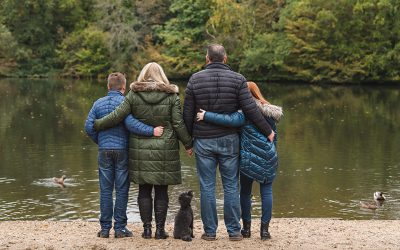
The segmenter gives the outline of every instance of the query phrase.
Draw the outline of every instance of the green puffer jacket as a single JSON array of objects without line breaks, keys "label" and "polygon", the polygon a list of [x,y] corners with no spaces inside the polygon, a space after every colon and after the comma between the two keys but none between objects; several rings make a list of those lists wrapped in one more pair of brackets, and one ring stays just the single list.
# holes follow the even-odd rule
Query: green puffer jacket
[{"label": "green puffer jacket", "polygon": [[112,127],[120,123],[127,115],[132,113],[136,118],[145,123],[152,126],[164,126],[164,134],[160,137],[147,137],[131,134],[129,138],[129,161],[130,179],[137,184],[170,185],[181,183],[181,168],[179,152],[179,144],[178,139],[183,143],[186,149],[192,148],[192,139],[188,133],[182,117],[178,86],[171,84],[168,85],[154,82],[135,82],[130,85],[131,90],[127,95],[122,104],[114,111],[105,117],[96,121],[94,126],[97,131]]}]

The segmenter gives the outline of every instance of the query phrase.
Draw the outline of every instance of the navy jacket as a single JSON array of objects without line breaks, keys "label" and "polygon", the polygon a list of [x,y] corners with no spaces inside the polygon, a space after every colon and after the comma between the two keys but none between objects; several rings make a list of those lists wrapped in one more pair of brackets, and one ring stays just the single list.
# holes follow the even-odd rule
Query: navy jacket
[{"label": "navy jacket", "polygon": [[[272,182],[276,175],[276,170],[278,166],[278,158],[276,148],[276,135],[274,141],[275,142],[270,142],[267,137],[260,133],[250,121],[246,121],[244,114],[241,112],[237,112],[229,114],[220,114],[206,111],[204,118],[205,121],[223,126],[235,127],[239,127],[243,126],[241,130],[240,151],[240,173],[260,183],[268,183]],[[267,116],[266,120],[276,133],[276,128],[275,121],[271,118]]]},{"label": "navy jacket", "polygon": [[99,149],[128,149],[128,144],[129,132],[144,136],[152,136],[154,128],[143,123],[138,120],[131,115],[129,115],[125,118],[124,122],[114,127],[98,132],[94,130],[94,121],[103,117],[115,110],[123,101],[125,97],[118,91],[109,91],[107,96],[98,99],[93,105],[88,115],[85,125],[85,130],[88,135],[99,147]]},{"label": "navy jacket", "polygon": [[240,109],[244,112],[246,118],[254,123],[261,133],[267,136],[271,133],[271,128],[264,118],[257,106],[247,86],[247,82],[244,76],[231,70],[229,66],[225,64],[215,62],[207,65],[205,69],[192,75],[185,91],[185,97],[183,113],[183,117],[188,131],[193,137],[202,138],[213,138],[235,133],[239,132],[239,128],[227,127],[223,127],[216,124],[208,123],[201,121],[196,121],[195,116],[199,109],[203,109],[212,112],[224,114],[232,113]]}]

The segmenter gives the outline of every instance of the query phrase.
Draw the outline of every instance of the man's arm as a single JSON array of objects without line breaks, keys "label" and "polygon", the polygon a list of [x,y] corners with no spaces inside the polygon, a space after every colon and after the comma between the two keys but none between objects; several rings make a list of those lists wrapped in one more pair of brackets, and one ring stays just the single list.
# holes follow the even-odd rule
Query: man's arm
[{"label": "man's arm", "polygon": [[95,106],[94,104],[89,112],[89,113],[85,123],[85,130],[88,136],[97,144],[98,144],[98,134],[94,129],[94,123],[96,119],[95,110]]},{"label": "man's arm", "polygon": [[192,89],[192,78],[191,78],[188,83],[187,87],[185,91],[184,105],[183,110],[183,116],[186,127],[190,135],[193,135],[193,126],[195,115],[195,109],[196,105],[195,100]]},{"label": "man's arm", "polygon": [[248,120],[255,124],[259,131],[267,137],[272,133],[272,129],[271,128],[262,114],[255,102],[250,91],[247,86],[247,82],[244,78],[244,80],[240,87],[239,88],[239,103],[242,110]]}]

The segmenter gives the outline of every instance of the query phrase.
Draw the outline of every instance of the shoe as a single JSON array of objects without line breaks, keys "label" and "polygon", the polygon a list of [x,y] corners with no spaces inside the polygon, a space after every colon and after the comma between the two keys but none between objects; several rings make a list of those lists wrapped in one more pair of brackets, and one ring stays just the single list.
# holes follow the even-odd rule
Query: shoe
[{"label": "shoe", "polygon": [[104,238],[109,238],[109,230],[101,230],[97,233],[97,237]]},{"label": "shoe", "polygon": [[211,235],[206,233],[203,233],[201,237],[201,239],[208,241],[214,241],[216,240],[216,236],[215,235]]},{"label": "shoe", "polygon": [[151,239],[152,237],[151,223],[149,224],[144,223],[143,225],[144,229],[144,230],[141,236],[143,237],[141,238],[147,239]]},{"label": "shoe", "polygon": [[155,239],[165,239],[169,237],[169,236],[165,231],[165,223],[167,214],[168,206],[168,201],[164,200],[155,200],[154,205],[155,216],[156,226]]},{"label": "shoe", "polygon": [[241,241],[243,238],[242,234],[239,233],[235,235],[229,235],[229,240],[232,241]]},{"label": "shoe", "polygon": [[245,238],[250,238],[251,234],[251,222],[249,222],[251,221],[247,222],[243,220],[243,227],[241,231],[241,233],[244,239]]},{"label": "shoe", "polygon": [[267,223],[261,222],[260,234],[261,240],[266,240],[271,239],[271,236],[269,232],[268,231],[269,226],[269,222]]},{"label": "shoe", "polygon": [[163,228],[156,228],[155,237],[155,239],[166,239],[170,236],[165,232],[165,229]]},{"label": "shoe", "polygon": [[122,238],[129,237],[133,237],[133,233],[127,229],[125,227],[124,229],[118,230],[115,231],[115,238]]}]

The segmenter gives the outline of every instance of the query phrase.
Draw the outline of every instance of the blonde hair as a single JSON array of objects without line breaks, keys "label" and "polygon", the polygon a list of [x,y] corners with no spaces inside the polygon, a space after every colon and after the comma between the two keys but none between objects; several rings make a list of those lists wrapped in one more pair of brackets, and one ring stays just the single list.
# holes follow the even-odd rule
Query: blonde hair
[{"label": "blonde hair", "polygon": [[156,82],[166,84],[170,84],[170,83],[165,74],[161,66],[158,64],[154,62],[150,62],[144,66],[137,79],[137,82]]}]

